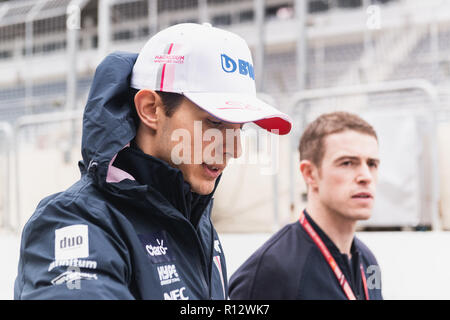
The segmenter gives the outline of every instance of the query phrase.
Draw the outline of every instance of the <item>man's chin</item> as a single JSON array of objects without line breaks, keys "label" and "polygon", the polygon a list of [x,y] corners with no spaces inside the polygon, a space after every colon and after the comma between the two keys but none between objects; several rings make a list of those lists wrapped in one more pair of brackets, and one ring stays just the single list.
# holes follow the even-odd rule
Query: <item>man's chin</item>
[{"label": "man's chin", "polygon": [[200,195],[207,195],[213,192],[215,185],[215,180],[210,182],[211,181],[200,183],[192,183],[191,186],[191,191],[196,193]]},{"label": "man's chin", "polygon": [[352,214],[352,218],[353,216],[354,220],[363,221],[370,219],[372,215],[372,209],[361,209],[359,210],[355,210]]},{"label": "man's chin", "polygon": [[341,215],[346,219],[350,221],[350,220],[355,222],[360,221],[362,221],[370,219],[372,214],[372,209],[370,208],[348,208],[345,210],[340,210]]}]

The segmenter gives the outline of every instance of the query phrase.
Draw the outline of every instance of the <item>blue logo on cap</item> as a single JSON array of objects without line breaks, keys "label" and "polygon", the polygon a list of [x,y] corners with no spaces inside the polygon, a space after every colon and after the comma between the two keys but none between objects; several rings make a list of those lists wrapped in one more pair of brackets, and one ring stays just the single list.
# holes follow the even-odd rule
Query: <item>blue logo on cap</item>
[{"label": "blue logo on cap", "polygon": [[221,60],[222,68],[225,72],[230,73],[234,72],[235,71],[237,66],[235,61],[231,58],[224,54],[221,54]]},{"label": "blue logo on cap", "polygon": [[251,79],[255,80],[254,73],[254,69],[252,64],[244,60],[240,59],[238,59],[238,63],[234,60],[225,54],[221,54],[221,65],[223,70],[228,73],[232,73],[236,71],[237,69],[238,64],[239,66],[239,73],[244,76],[248,75]]}]

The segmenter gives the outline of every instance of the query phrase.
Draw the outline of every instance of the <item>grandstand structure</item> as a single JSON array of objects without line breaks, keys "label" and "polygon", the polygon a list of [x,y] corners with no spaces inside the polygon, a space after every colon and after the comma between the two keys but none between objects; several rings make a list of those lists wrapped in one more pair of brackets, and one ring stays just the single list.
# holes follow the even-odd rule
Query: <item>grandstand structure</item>
[{"label": "grandstand structure", "polygon": [[[264,68],[255,71],[262,79],[261,90],[282,99],[284,95],[298,90],[296,67],[296,52],[299,24],[295,16],[295,0],[240,1],[230,0],[99,0],[87,1],[59,0],[14,0],[0,2],[0,95],[2,119],[12,119],[25,113],[44,112],[65,106],[64,99],[66,84],[68,46],[67,39],[67,8],[74,2],[80,7],[80,20],[78,38],[77,88],[81,96],[86,93],[96,65],[109,52],[116,50],[138,51],[146,41],[155,31],[179,22],[209,22],[215,26],[226,28],[243,36],[255,52],[260,34],[264,34]],[[315,0],[308,3],[307,30],[307,63],[304,67],[306,88],[318,88],[380,80],[425,77],[437,82],[442,81],[448,71],[445,52],[450,46],[449,38],[450,30],[440,18],[431,16],[429,21],[409,21],[414,19],[415,5],[407,11],[409,1],[381,1],[373,2],[380,6],[383,28],[368,31],[367,22],[369,18],[364,5],[369,1],[341,0]],[[255,25],[257,6],[261,4],[265,6],[263,31]],[[436,44],[442,60],[434,59]],[[429,5],[430,15],[436,14],[433,6]],[[434,38],[431,25],[438,30]],[[380,70],[381,59],[384,67]],[[421,1],[411,1],[417,5]]]},{"label": "grandstand structure", "polygon": [[[434,103],[431,127],[439,122],[439,157],[441,181],[439,203],[442,216],[450,215],[450,180],[446,163],[445,139],[450,112],[450,29],[450,2],[440,0],[161,0],[0,0],[0,122],[15,124],[21,116],[83,109],[96,66],[110,52],[117,50],[138,52],[153,33],[174,24],[184,22],[208,22],[215,26],[227,29],[241,35],[249,44],[255,58],[255,70],[259,90],[271,96],[282,111],[291,112],[291,97],[299,91],[416,79],[422,79],[432,86],[439,100],[438,106]],[[422,110],[429,102],[427,96],[415,89],[406,92],[394,91],[386,93],[307,102],[310,110],[321,110],[324,106],[341,107],[356,111],[362,105],[369,105],[371,109],[387,108],[411,114],[411,110]],[[283,170],[278,177],[280,186],[275,196],[270,188],[255,192],[269,199],[268,203],[236,197],[233,201],[242,203],[242,213],[268,211],[266,215],[249,215],[248,224],[259,226],[256,230],[266,230],[272,218],[273,200],[279,203],[279,223],[291,218],[289,193],[295,192],[295,200],[301,204],[302,189],[292,191],[287,183],[290,173]],[[53,129],[22,132],[21,139],[34,145],[44,145],[48,135]],[[218,222],[225,221],[222,230],[230,230],[226,223],[233,219],[243,221],[237,208],[233,217],[226,217],[227,208],[216,201]],[[280,149],[283,153],[282,168],[290,166],[287,159],[297,157],[290,141],[281,139]],[[431,225],[429,218],[403,223],[407,226]],[[36,197],[23,211],[30,212],[40,197]],[[428,199],[430,195],[418,188],[417,195]],[[273,180],[265,176],[261,186],[270,185]],[[300,6],[306,11],[303,20],[299,18]],[[301,114],[302,119],[311,119],[312,115]],[[229,175],[237,179],[241,171]],[[300,179],[296,176],[295,185],[301,185]],[[430,209],[419,205],[422,211]],[[436,164],[427,160],[430,167]],[[59,134],[66,139],[69,134]],[[304,56],[298,55],[301,48]],[[15,160],[17,167],[22,162]]]}]

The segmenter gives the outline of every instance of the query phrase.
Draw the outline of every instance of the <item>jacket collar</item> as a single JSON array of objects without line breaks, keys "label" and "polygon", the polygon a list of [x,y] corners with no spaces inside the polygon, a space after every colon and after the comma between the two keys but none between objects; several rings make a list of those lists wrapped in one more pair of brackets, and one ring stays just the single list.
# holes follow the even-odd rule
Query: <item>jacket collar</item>
[{"label": "jacket collar", "polygon": [[[335,259],[338,258],[340,259],[346,257],[347,255],[341,253],[340,251],[334,243],[320,227],[319,227],[308,213],[306,209],[304,209],[304,213],[307,220],[316,232],[320,237],[328,249]],[[355,243],[355,239],[353,239],[351,247],[351,251],[352,257],[355,257],[359,255],[359,252],[356,247]]]},{"label": "jacket collar", "polygon": [[187,219],[196,227],[203,213],[210,202],[217,187],[220,177],[216,181],[214,189],[209,195],[200,195],[192,191],[189,183],[185,181],[182,173],[179,169],[171,167],[168,163],[143,152],[139,148],[133,141],[130,147],[126,147],[118,153],[113,165],[129,174],[141,185],[146,185],[148,193],[153,194],[158,193],[165,199]]},{"label": "jacket collar", "polygon": [[333,242],[326,234],[314,221],[309,215],[305,208],[304,213],[307,220],[319,236],[334,258],[344,274],[352,289],[358,299],[363,299],[364,293],[362,286],[362,279],[360,275],[361,254],[356,244],[355,237],[353,239],[351,247],[351,253],[352,257],[350,261],[347,255],[341,253],[337,247]]}]

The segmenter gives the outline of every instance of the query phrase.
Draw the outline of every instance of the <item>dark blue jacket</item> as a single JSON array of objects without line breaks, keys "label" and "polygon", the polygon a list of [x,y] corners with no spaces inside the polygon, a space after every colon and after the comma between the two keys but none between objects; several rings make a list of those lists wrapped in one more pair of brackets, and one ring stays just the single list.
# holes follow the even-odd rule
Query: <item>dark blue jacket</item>
[{"label": "dark blue jacket", "polygon": [[129,100],[129,84],[131,71],[136,59],[137,54],[115,53],[108,56],[97,68],[85,110],[83,121],[82,152],[83,159],[80,163],[81,179],[65,191],[43,199],[23,229],[20,252],[20,258],[14,293],[16,299],[227,299],[227,278],[224,255],[218,237],[210,219],[212,195],[201,196],[190,191],[190,186],[184,181],[181,171],[171,167],[165,162],[147,155],[134,146],[126,147],[135,136],[136,126]]},{"label": "dark blue jacket", "polygon": [[[335,275],[319,249],[298,221],[284,227],[274,235],[253,254],[230,278],[230,299],[307,300],[343,300],[347,299]],[[344,274],[357,298],[362,300],[365,296],[360,269],[361,262],[366,275],[369,297],[372,301],[382,299],[381,288],[381,276],[378,264],[373,254],[359,239],[355,237],[351,249],[352,257],[350,262],[347,255],[341,254],[339,250],[334,244],[312,219],[305,211],[306,218],[325,244]]]}]

